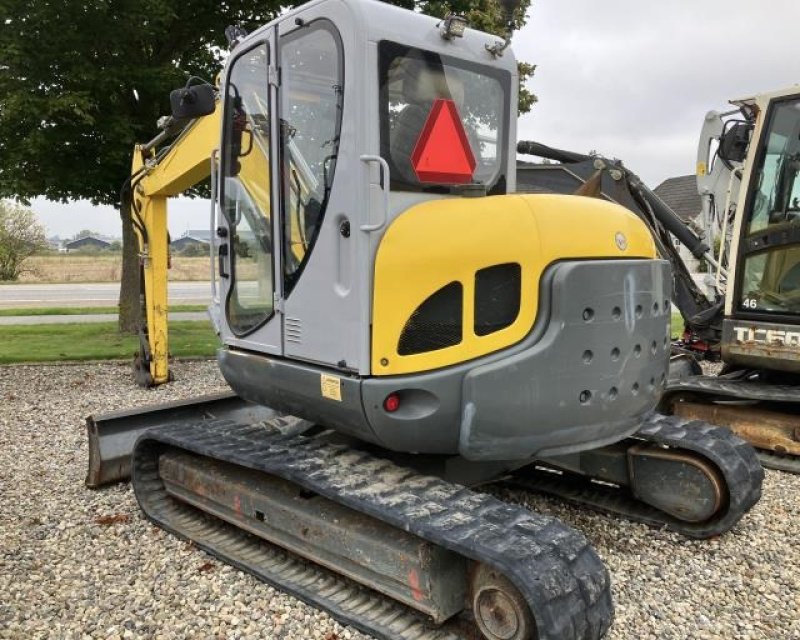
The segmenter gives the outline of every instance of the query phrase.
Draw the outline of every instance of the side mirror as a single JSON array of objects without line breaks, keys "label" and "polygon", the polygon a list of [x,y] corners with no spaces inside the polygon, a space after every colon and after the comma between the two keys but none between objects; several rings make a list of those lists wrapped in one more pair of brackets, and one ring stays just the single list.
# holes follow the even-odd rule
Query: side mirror
[{"label": "side mirror", "polygon": [[730,162],[742,163],[745,160],[750,140],[750,134],[753,128],[752,124],[745,122],[737,122],[725,131],[720,138],[718,154],[721,159]]},{"label": "side mirror", "polygon": [[172,117],[177,120],[188,120],[198,118],[213,113],[215,109],[215,90],[211,85],[203,83],[190,86],[175,90],[170,93],[170,100],[172,113]]}]

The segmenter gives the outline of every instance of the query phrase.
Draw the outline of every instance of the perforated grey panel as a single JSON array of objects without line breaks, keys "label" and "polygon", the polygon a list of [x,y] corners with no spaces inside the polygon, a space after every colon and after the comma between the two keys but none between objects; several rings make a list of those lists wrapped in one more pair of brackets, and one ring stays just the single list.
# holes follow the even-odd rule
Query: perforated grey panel
[{"label": "perforated grey panel", "polygon": [[516,458],[523,452],[540,455],[580,448],[581,443],[616,438],[627,424],[633,430],[641,415],[654,408],[664,385],[670,351],[670,271],[663,261],[588,261],[558,264],[552,281],[552,303],[547,331],[533,347],[508,358],[474,368],[463,378],[464,413],[459,450],[466,458],[481,459]]}]

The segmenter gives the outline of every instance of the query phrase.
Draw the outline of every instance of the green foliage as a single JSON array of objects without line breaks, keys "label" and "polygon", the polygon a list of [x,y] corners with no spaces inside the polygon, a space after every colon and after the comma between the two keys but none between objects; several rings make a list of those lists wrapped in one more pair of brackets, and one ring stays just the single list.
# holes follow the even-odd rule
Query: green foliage
[{"label": "green foliage", "polygon": [[[3,16],[11,16],[0,30],[0,197],[28,199],[40,195],[53,200],[88,199],[94,203],[118,205],[120,184],[129,173],[133,144],[153,138],[157,119],[169,111],[168,93],[194,75],[213,81],[221,66],[222,51],[226,50],[224,26],[236,23],[251,31],[276,16],[281,9],[302,3],[292,2],[229,0],[223,3],[194,0],[98,0],[94,2],[67,0],[58,3],[5,0]],[[392,3],[441,17],[451,10],[467,16],[471,26],[500,35],[505,31],[499,6],[494,0],[396,0]],[[526,112],[536,98],[524,90],[520,97],[520,111]],[[524,0],[515,22],[522,27],[530,0]],[[521,78],[530,77],[532,65],[520,64]]]},{"label": "green foliage", "polygon": [[130,170],[132,145],[152,139],[157,119],[168,111],[170,90],[183,85],[190,74],[213,80],[220,67],[220,49],[225,49],[224,27],[235,22],[251,29],[273,18],[279,7],[277,2],[258,3],[247,0],[220,2],[165,0],[100,0],[93,2],[66,0],[56,3],[6,0],[4,16],[13,16],[0,30],[0,195],[27,198],[42,195],[54,200],[86,198],[94,203],[117,204],[120,185]]},{"label": "green foliage", "polygon": [[73,238],[73,240],[77,240],[86,237],[97,237],[101,235],[98,232],[86,229],[84,229],[77,233]]},{"label": "green foliage", "polygon": [[0,281],[16,280],[21,272],[23,262],[33,254],[47,247],[44,228],[38,221],[34,213],[26,207],[6,201],[0,201]]}]

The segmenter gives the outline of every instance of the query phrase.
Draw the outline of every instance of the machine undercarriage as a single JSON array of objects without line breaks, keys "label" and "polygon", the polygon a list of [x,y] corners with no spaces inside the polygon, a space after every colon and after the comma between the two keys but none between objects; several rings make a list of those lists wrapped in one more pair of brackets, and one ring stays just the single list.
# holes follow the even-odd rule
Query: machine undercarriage
[{"label": "machine undercarriage", "polygon": [[141,508],[155,523],[229,562],[377,637],[442,640],[474,637],[476,625],[485,638],[600,638],[612,619],[609,575],[583,536],[558,522],[469,489],[498,481],[554,495],[579,504],[656,526],[664,526],[693,538],[709,538],[729,531],[760,498],[763,471],[750,447],[723,428],[652,414],[632,438],[601,449],[526,463],[472,462],[457,457],[395,454],[314,424],[245,401],[230,393],[192,403],[182,402],[89,418],[90,466],[89,487],[131,478]]}]

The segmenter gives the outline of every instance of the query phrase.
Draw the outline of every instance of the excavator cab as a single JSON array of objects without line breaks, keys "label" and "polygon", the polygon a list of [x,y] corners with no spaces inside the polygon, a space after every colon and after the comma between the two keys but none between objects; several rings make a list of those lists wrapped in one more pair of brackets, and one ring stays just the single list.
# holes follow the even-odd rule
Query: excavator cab
[{"label": "excavator cab", "polygon": [[748,174],[743,179],[743,188],[747,190],[742,214],[734,231],[736,242],[732,249],[736,257],[732,291],[723,331],[723,357],[732,364],[800,373],[800,332],[798,328],[800,313],[800,95],[790,94],[763,97],[758,109],[759,123],[754,132]]},{"label": "excavator cab", "polygon": [[[590,199],[513,196],[518,76],[511,51],[490,50],[497,39],[470,29],[455,37],[433,18],[371,2],[309,4],[248,36],[234,48],[221,81],[222,128],[217,185],[215,303],[222,343],[218,361],[228,383],[243,398],[316,421],[389,449],[464,456],[484,460],[520,459],[614,441],[635,429],[642,415],[653,408],[664,381],[668,351],[670,270],[658,259],[646,228],[624,209]],[[580,364],[578,377],[568,371]]]}]

